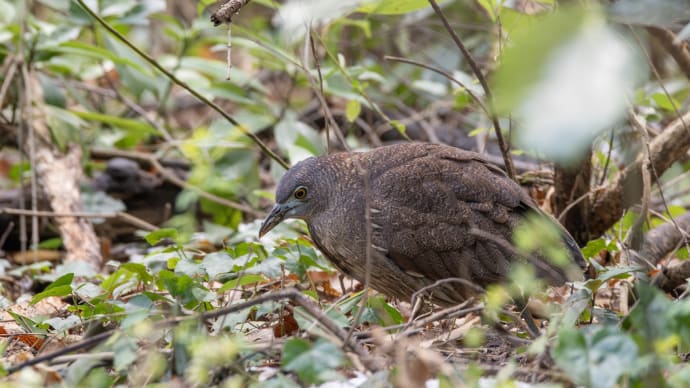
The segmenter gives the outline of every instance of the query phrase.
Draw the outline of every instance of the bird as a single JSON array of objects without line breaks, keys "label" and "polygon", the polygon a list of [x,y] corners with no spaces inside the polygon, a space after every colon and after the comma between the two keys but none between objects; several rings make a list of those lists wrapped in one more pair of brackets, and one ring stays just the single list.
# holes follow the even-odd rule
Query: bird
[{"label": "bird", "polygon": [[[275,205],[260,226],[259,233],[260,238],[286,219],[300,219],[305,221],[314,244],[335,267],[345,274],[363,283],[369,270],[369,286],[378,291],[408,302],[418,291],[429,287],[431,301],[440,306],[456,305],[476,296],[490,285],[506,281],[511,266],[520,262],[533,263],[537,276],[555,286],[579,278],[586,263],[573,237],[552,217],[541,211],[529,195],[498,166],[490,163],[480,154],[446,145],[423,143],[403,143],[384,146],[363,152],[343,152],[302,160],[289,169],[277,183],[275,195]],[[539,252],[525,256],[513,244],[513,231],[531,214],[553,222],[558,229],[561,245],[568,254],[569,266],[579,269],[573,272],[556,264]],[[443,279],[460,279],[445,283]]]}]

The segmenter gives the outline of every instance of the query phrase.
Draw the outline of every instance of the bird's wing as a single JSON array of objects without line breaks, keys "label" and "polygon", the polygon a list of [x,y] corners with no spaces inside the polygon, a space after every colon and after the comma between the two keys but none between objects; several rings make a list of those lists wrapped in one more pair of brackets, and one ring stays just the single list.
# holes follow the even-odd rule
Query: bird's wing
[{"label": "bird's wing", "polygon": [[428,155],[416,157],[384,171],[380,171],[372,181],[372,193],[376,193],[371,202],[372,239],[375,249],[379,250],[409,274],[433,280],[438,280],[453,277],[464,279],[481,287],[502,280],[515,254],[512,244],[512,231],[522,218],[525,211],[533,206],[527,194],[498,168],[481,159],[477,154],[443,147],[429,149]]}]

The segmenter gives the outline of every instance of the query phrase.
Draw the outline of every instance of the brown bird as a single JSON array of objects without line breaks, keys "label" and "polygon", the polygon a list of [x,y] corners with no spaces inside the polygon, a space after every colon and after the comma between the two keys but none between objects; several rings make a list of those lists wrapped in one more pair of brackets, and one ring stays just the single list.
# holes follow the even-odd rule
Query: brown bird
[{"label": "brown bird", "polygon": [[[489,163],[479,154],[444,145],[407,143],[378,148],[368,152],[356,153],[339,153],[305,160],[298,163],[283,176],[276,189],[276,204],[261,226],[259,236],[263,235],[285,219],[296,218],[304,220],[317,247],[339,270],[361,282],[369,269],[371,287],[383,293],[408,301],[415,292],[442,279],[459,278],[461,282],[443,282],[431,290],[432,300],[437,304],[446,306],[462,302],[490,284],[504,281],[513,262],[529,262],[534,264],[537,275],[555,286],[568,282],[570,272],[538,253],[527,257],[518,253],[512,241],[513,230],[531,213],[556,221],[539,210],[528,195],[498,167]],[[561,243],[568,253],[571,263],[583,268],[585,262],[573,238],[560,225]],[[370,268],[366,267],[368,250],[370,255]]]}]

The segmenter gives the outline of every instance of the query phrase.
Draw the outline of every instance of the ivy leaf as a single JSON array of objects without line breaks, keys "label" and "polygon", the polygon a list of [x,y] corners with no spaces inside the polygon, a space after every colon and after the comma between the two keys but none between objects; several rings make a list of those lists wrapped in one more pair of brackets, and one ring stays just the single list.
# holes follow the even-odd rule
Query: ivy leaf
[{"label": "ivy leaf", "polygon": [[330,342],[323,340],[319,340],[313,345],[305,340],[297,338],[294,338],[287,341],[284,347],[282,363],[282,368],[287,371],[295,372],[302,381],[308,384],[317,384],[324,381],[331,380],[342,377],[334,370],[343,364],[344,360],[344,356],[341,350],[337,346]]},{"label": "ivy leaf", "polygon": [[557,364],[578,384],[588,387],[608,387],[615,386],[620,377],[626,375],[635,375],[637,371],[638,351],[637,344],[630,336],[614,326],[591,326],[584,330],[578,330],[571,328],[560,330],[558,337],[558,341],[553,351],[553,356]]}]

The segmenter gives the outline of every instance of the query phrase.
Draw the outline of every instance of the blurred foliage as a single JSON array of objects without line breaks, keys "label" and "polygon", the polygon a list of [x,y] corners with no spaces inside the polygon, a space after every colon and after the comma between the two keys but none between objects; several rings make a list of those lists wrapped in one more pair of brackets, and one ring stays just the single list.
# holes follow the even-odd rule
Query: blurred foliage
[{"label": "blurred foliage", "polygon": [[[636,158],[640,144],[624,115],[630,105],[655,130],[688,107],[689,84],[675,68],[660,82],[650,76],[640,50],[641,24],[677,28],[682,38],[690,35],[688,6],[684,0],[620,0],[576,8],[551,0],[516,2],[489,0],[444,2],[442,8],[471,52],[489,71],[495,101],[491,101],[425,0],[252,1],[232,20],[233,65],[226,80],[226,28],[213,28],[208,18],[212,0],[190,3],[156,0],[89,1],[85,3],[122,35],[203,96],[220,104],[242,127],[257,135],[291,163],[341,145],[323,130],[327,125],[314,90],[322,91],[351,148],[366,148],[386,131],[395,140],[414,131],[411,115],[436,109],[440,118],[458,112],[462,138],[494,140],[490,119],[470,92],[486,107],[495,108],[501,123],[516,122],[517,155],[544,155],[560,161],[572,160],[593,143],[594,176],[603,183]],[[123,261],[108,261],[102,274],[69,265],[44,262],[14,265],[0,258],[0,274],[13,279],[30,279],[43,286],[29,298],[32,306],[55,296],[69,304],[62,315],[31,317],[12,311],[12,319],[27,332],[61,339],[85,329],[118,328],[115,334],[95,351],[109,352],[111,359],[81,358],[60,370],[65,386],[141,385],[179,381],[184,385],[281,386],[318,384],[349,376],[352,367],[345,353],[304,309],[271,302],[245,308],[209,322],[182,320],[170,331],[157,325],[289,285],[299,285],[305,294],[320,302],[326,315],[341,328],[402,325],[410,316],[381,295],[355,292],[346,297],[331,294],[334,270],[304,235],[303,223],[282,224],[257,243],[258,223],[247,214],[202,197],[197,190],[186,189],[176,198],[175,215],[164,228],[144,236],[150,248]],[[52,142],[61,150],[76,142],[87,151],[93,147],[140,151],[190,162],[189,184],[205,192],[263,209],[270,201],[270,185],[284,170],[259,152],[243,131],[210,111],[97,23],[75,0],[0,1],[0,84],[6,92],[0,106],[3,123],[16,123],[21,115],[24,84],[10,80],[10,63],[30,63],[44,92],[31,103],[45,112]],[[601,254],[618,255],[635,216],[628,212],[607,235],[589,242],[582,252],[596,270],[596,278],[576,283],[543,335],[529,351],[549,352],[568,378],[581,386],[689,386],[688,356],[690,340],[690,304],[635,281],[636,268],[623,263],[598,263]],[[484,297],[484,315],[495,323],[510,320],[501,312],[514,296],[537,293],[541,288],[530,267],[515,267],[510,287],[492,286]],[[689,164],[677,163],[660,181],[670,206],[650,219],[645,230],[686,212]],[[515,235],[520,250],[544,252],[556,262],[563,261],[553,226],[530,222]],[[597,303],[596,297],[625,283],[635,299],[631,310]],[[14,188],[29,179],[30,164],[15,159],[0,180],[0,188]],[[458,375],[441,376],[446,384],[478,382],[482,364],[472,364]],[[403,57],[447,70],[463,87],[430,69],[384,59],[386,55]],[[48,383],[51,374],[27,368],[12,382]],[[462,341],[468,347],[480,347],[488,338],[480,328],[471,328]],[[86,208],[121,209],[120,201],[89,197]],[[499,371],[499,380],[510,385],[513,363]],[[9,286],[3,284],[1,308],[11,307]],[[313,35],[316,62],[304,36]],[[56,247],[57,241],[46,241],[43,248]],[[687,247],[676,254],[687,259]]]}]

